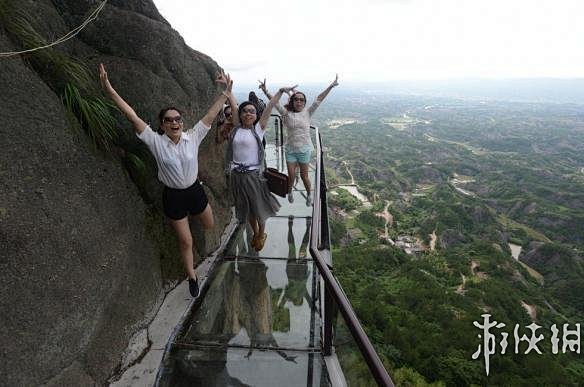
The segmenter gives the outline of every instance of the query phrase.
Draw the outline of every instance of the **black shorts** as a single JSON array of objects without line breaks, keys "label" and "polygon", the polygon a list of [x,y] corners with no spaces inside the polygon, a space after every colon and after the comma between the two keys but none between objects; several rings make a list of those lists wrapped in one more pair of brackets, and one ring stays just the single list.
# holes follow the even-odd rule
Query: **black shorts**
[{"label": "black shorts", "polygon": [[189,214],[194,215],[198,215],[204,211],[208,203],[208,200],[203,188],[198,179],[197,179],[193,185],[185,189],[180,189],[170,188],[165,186],[163,193],[163,206],[165,215],[171,219],[176,220],[183,219]]}]

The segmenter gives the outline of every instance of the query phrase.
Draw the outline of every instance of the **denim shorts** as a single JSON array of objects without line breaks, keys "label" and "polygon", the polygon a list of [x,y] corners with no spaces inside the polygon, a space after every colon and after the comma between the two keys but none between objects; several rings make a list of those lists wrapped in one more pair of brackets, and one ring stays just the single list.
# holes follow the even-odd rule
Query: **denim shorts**
[{"label": "denim shorts", "polygon": [[307,164],[310,162],[312,150],[308,150],[303,152],[302,151],[298,152],[294,152],[286,151],[286,162],[288,163],[292,163]]}]

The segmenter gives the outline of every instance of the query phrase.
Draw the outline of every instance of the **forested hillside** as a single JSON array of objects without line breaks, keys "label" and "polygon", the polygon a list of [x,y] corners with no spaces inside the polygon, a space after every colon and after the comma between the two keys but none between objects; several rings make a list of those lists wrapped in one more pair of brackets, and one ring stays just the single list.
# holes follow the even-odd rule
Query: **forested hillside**
[{"label": "forested hillside", "polygon": [[[564,325],[573,330],[584,318],[584,232],[584,110],[582,106],[474,101],[418,97],[398,97],[380,93],[337,96],[317,114],[327,152],[326,159],[333,237],[335,270],[374,343],[397,383],[445,383],[449,385],[577,385],[584,381],[584,361],[574,352],[553,354],[551,325]],[[489,377],[486,373],[483,352],[477,360],[471,358],[482,342],[478,335],[484,333],[472,323],[483,323],[483,314],[507,326],[499,330],[492,328],[493,333],[507,332],[510,336],[508,352],[503,355],[499,346],[491,357]],[[532,336],[527,327],[533,322],[541,326],[537,332],[546,338],[537,344],[542,354],[527,350],[527,342],[521,341],[515,354],[514,329],[517,323],[519,335]],[[372,204],[366,206],[338,185],[353,181]],[[359,380],[364,367],[354,362],[352,380]]]}]

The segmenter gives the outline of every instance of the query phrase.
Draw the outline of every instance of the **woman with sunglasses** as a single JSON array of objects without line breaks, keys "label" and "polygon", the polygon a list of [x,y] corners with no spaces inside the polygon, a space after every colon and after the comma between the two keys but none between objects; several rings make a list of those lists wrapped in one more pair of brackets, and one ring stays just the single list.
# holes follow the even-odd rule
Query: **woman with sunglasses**
[{"label": "woman with sunglasses", "polygon": [[[265,153],[262,142],[275,98],[280,98],[282,93],[293,88],[281,88],[269,103],[258,120],[256,106],[250,101],[243,102],[238,108],[237,114],[233,115],[234,128],[229,136],[226,157],[226,165],[229,176],[232,193],[235,203],[236,216],[241,224],[248,221],[253,232],[251,244],[256,251],[262,250],[267,237],[265,230],[265,223],[266,219],[276,214],[280,207],[279,203],[269,190],[266,181],[263,176]],[[237,106],[237,102],[231,92],[228,99],[232,107]]]},{"label": "woman with sunglasses", "polygon": [[230,133],[233,128],[233,122],[232,117],[233,117],[231,105],[228,105],[224,107],[222,116],[219,119],[217,131],[218,136],[217,139],[217,143],[221,144],[229,138]]},{"label": "woman with sunglasses", "polygon": [[198,281],[193,265],[193,241],[189,225],[188,214],[196,216],[206,230],[214,226],[213,214],[205,193],[198,179],[198,147],[208,132],[214,119],[218,114],[231,93],[232,83],[230,77],[222,72],[217,75],[216,82],[224,85],[226,90],[218,96],[203,118],[192,128],[185,132],[181,111],[174,107],[166,107],[159,112],[159,124],[162,135],[158,134],[136,114],[134,110],[115,90],[110,83],[104,65],[100,63],[99,72],[102,87],[119,109],[133,126],[138,138],[146,144],[156,160],[158,168],[158,178],[164,184],[163,199],[164,212],[177,236],[182,260],[189,279],[189,291],[193,297],[197,297],[199,292]]},{"label": "woman with sunglasses", "polygon": [[[310,107],[306,110],[306,97],[304,93],[294,90],[290,96],[287,104],[283,108],[279,103],[279,97],[275,102],[275,106],[281,115],[286,131],[286,138],[285,147],[289,186],[288,200],[291,204],[294,201],[292,189],[296,173],[296,167],[299,166],[300,170],[300,174],[307,193],[306,204],[308,206],[312,205],[311,183],[308,174],[310,160],[312,151],[314,147],[311,140],[310,132],[311,118],[314,113],[320,104],[334,87],[338,86],[338,74],[334,81],[322,92],[317,97]],[[259,87],[268,98],[272,99],[266,87],[266,79],[260,83]]]}]

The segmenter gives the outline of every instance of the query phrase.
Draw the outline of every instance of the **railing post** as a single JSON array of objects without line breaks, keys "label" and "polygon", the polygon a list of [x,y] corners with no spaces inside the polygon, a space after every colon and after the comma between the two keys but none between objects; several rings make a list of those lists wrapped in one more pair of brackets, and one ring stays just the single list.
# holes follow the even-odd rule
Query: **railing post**
[{"label": "railing post", "polygon": [[278,147],[281,145],[280,138],[280,129],[279,131],[280,125],[280,121],[279,117],[276,116],[275,119],[275,127],[276,143],[276,147]]},{"label": "railing post", "polygon": [[[278,128],[280,142],[279,143],[279,155],[281,160],[284,160],[283,147],[284,140],[283,137],[283,122],[280,116],[279,118],[279,130]],[[284,162],[282,165],[282,168],[284,168]]]},{"label": "railing post", "polygon": [[[328,211],[327,190],[325,174],[324,169],[324,154],[321,150],[319,157],[320,157],[320,168],[319,166],[320,174],[320,182],[319,186],[320,194],[320,209],[321,221],[319,245],[319,250],[330,250],[330,243],[329,226]],[[322,144],[320,143],[319,149],[321,149],[322,149]],[[316,141],[321,141],[320,136]],[[329,264],[332,268],[332,260]]]},{"label": "railing post", "polygon": [[334,299],[327,285],[325,283],[324,294],[324,308],[323,337],[323,341],[322,348],[324,356],[330,356],[332,353],[332,349],[334,338],[333,330],[333,326],[335,310],[335,304]]},{"label": "railing post", "polygon": [[[324,170],[324,156],[322,150],[318,156],[320,160],[318,167],[319,182],[318,186],[315,185],[315,189],[319,189],[319,194],[320,216],[318,249],[323,251],[326,258],[326,263],[332,273],[332,261],[330,251],[330,241],[328,217],[327,191],[326,180]],[[334,298],[329,287],[325,283],[324,290],[324,303],[323,342],[323,352],[326,357],[332,355],[332,349],[334,342],[334,324],[338,311]],[[318,149],[322,149],[322,145],[320,135],[316,139],[319,143]]]},{"label": "railing post", "polygon": [[284,157],[282,146],[283,146],[283,122],[280,115],[276,114],[271,114],[271,117],[275,117],[274,118],[275,144],[276,146],[277,166],[278,170],[283,170],[284,166],[283,156]]},{"label": "railing post", "polygon": [[384,367],[382,362],[371,343],[359,321],[350,303],[332,272],[332,259],[330,249],[330,240],[326,194],[327,188],[324,173],[324,167],[321,137],[316,127],[317,159],[314,199],[311,232],[310,252],[320,273],[324,286],[321,290],[323,322],[322,331],[322,348],[324,356],[331,356],[334,338],[334,321],[339,311],[344,319],[363,356],[372,375],[379,386],[394,386],[393,382]]}]

